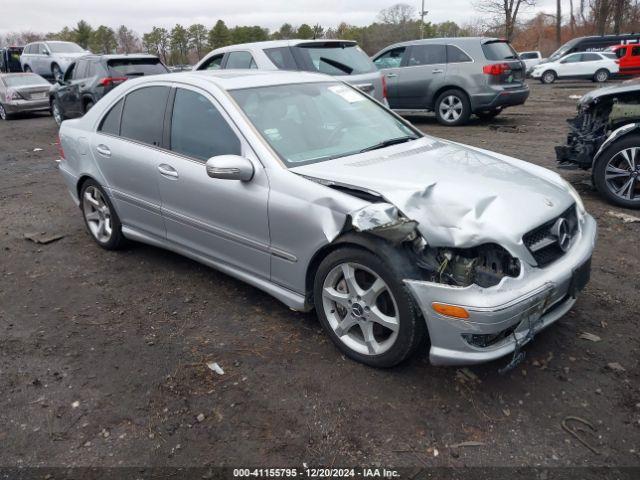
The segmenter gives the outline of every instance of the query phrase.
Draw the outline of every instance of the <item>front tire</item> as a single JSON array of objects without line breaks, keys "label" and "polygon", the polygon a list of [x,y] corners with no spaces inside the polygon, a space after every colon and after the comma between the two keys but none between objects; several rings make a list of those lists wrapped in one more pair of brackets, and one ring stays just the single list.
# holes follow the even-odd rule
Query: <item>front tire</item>
[{"label": "front tire", "polygon": [[469,100],[466,94],[460,90],[452,89],[444,92],[438,97],[435,103],[435,111],[438,122],[446,126],[459,126],[467,123],[471,115],[471,108]]},{"label": "front tire", "polygon": [[23,71],[26,73],[31,73],[32,71],[32,69],[27,65],[26,65],[23,67]]},{"label": "front tire", "polygon": [[84,113],[86,114],[93,107],[95,103],[91,100],[90,100],[86,102],[84,106]]},{"label": "front tire", "polygon": [[604,150],[597,160],[593,170],[593,178],[597,190],[611,203],[628,208],[640,209],[640,134],[631,134],[616,141]]},{"label": "front tire", "polygon": [[555,82],[557,78],[557,75],[553,70],[549,70],[544,72],[540,78],[540,81],[544,84],[551,84]]},{"label": "front tire", "polygon": [[83,216],[87,229],[96,243],[103,248],[109,250],[115,250],[121,248],[125,243],[125,239],[122,233],[122,226],[119,218],[110,200],[100,185],[93,180],[87,180],[82,186],[80,194],[80,203]]},{"label": "front tire", "polygon": [[600,69],[595,73],[594,78],[594,82],[600,83],[604,83],[608,80],[610,76],[610,72],[608,70],[604,69]]},{"label": "front tire", "polygon": [[323,327],[333,342],[349,358],[373,367],[384,368],[392,367],[407,359],[425,338],[426,326],[412,297],[404,284],[396,262],[388,262],[367,250],[355,247],[344,247],[330,253],[320,264],[314,280],[314,301],[318,317]]},{"label": "front tire", "polygon": [[51,112],[54,119],[58,126],[60,126],[63,121],[67,119],[66,118],[61,108],[58,100],[54,98],[52,101],[51,106]]}]

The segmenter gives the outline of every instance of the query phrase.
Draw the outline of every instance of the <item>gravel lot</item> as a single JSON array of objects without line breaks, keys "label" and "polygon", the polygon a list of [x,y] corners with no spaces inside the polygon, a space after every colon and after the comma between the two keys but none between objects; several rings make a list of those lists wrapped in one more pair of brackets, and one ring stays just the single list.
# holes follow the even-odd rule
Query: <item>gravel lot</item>
[{"label": "gravel lot", "polygon": [[[408,363],[391,370],[374,370],[343,358],[322,332],[313,314],[297,314],[262,292],[180,256],[138,243],[117,254],[99,249],[85,231],[79,211],[72,204],[55,167],[57,128],[51,117],[43,114],[0,123],[0,466],[275,466],[292,465],[487,466],[524,466],[640,465],[640,223],[623,223],[608,212],[624,210],[606,204],[591,188],[589,172],[560,172],[577,187],[599,225],[598,245],[593,260],[592,280],[570,314],[535,339],[523,364],[504,377],[497,373],[507,359],[468,369],[430,367],[426,348]],[[513,108],[489,123],[477,121],[464,128],[441,128],[432,116],[411,120],[431,134],[511,155],[554,169],[554,145],[562,143],[567,131],[564,120],[574,114],[576,100],[569,98],[595,88],[591,83],[532,84],[532,96],[525,106]],[[592,423],[597,433],[581,433],[599,454],[593,453],[561,428],[566,416],[578,416]],[[42,246],[24,238],[31,231],[65,235],[62,239]],[[219,363],[226,373],[220,376],[206,367],[211,360]],[[580,337],[585,331],[601,338],[595,342]],[[479,442],[468,446],[452,446],[463,442]],[[622,369],[609,367],[615,361]]]}]

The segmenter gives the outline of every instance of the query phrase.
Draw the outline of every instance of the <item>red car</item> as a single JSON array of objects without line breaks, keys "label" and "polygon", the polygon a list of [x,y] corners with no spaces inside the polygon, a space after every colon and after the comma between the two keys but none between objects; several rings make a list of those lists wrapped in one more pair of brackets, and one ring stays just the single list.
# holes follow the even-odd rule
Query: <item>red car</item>
[{"label": "red car", "polygon": [[625,45],[618,45],[612,49],[617,58],[616,62],[619,64],[619,75],[640,75],[640,44],[627,44]]}]

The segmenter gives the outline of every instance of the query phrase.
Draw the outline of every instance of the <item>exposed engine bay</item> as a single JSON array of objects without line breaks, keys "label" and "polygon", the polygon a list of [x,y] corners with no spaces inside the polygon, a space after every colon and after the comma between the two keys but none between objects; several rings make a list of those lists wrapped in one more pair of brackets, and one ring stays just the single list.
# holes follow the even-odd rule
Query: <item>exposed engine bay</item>
[{"label": "exposed engine bay", "polygon": [[506,276],[517,277],[520,272],[520,262],[502,247],[496,244],[486,244],[471,248],[441,248],[430,247],[416,229],[417,223],[404,217],[395,206],[387,203],[375,203],[351,214],[351,224],[356,231],[369,233],[381,237],[400,248],[404,249],[411,259],[424,273],[423,280],[455,286],[464,287],[474,284],[484,288],[495,286]]},{"label": "exposed engine bay", "polygon": [[575,118],[566,120],[570,127],[566,145],[556,147],[556,156],[561,168],[578,168],[587,169],[591,168],[594,157],[604,142],[614,130],[627,124],[640,121],[640,83],[633,81],[624,83],[620,86],[598,89],[584,96],[578,104],[578,114]]}]

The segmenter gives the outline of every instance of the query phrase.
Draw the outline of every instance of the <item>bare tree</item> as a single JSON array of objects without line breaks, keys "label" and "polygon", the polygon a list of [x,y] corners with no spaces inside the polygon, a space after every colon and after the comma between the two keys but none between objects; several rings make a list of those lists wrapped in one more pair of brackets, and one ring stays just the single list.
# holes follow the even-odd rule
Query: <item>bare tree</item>
[{"label": "bare tree", "polygon": [[556,45],[559,49],[562,43],[561,33],[562,31],[562,0],[557,0],[556,19]]},{"label": "bare tree", "polygon": [[490,14],[499,19],[504,28],[505,36],[508,40],[512,39],[517,22],[518,14],[524,9],[535,5],[536,0],[477,0],[474,6],[478,11]]},{"label": "bare tree", "polygon": [[623,28],[623,23],[625,19],[625,13],[630,11],[632,6],[630,0],[613,0],[613,30],[615,34],[620,34]]},{"label": "bare tree", "polygon": [[605,35],[612,11],[611,6],[612,0],[591,0],[591,8],[595,26],[598,35]]},{"label": "bare tree", "polygon": [[380,11],[378,15],[379,22],[390,24],[395,24],[395,25],[407,23],[417,18],[415,8],[405,3],[399,3]]}]

